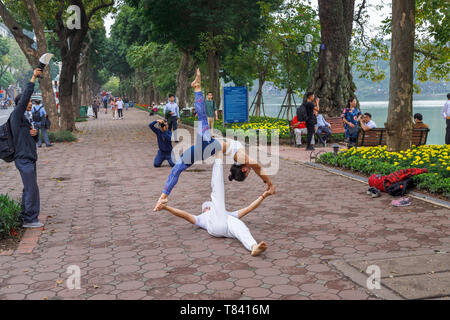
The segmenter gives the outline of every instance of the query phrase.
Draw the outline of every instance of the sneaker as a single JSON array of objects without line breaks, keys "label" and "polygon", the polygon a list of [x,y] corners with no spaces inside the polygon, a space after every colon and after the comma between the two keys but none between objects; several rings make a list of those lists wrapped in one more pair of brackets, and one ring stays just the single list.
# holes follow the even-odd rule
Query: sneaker
[{"label": "sneaker", "polygon": [[370,187],[367,191],[367,195],[372,196],[372,198],[376,198],[380,196],[381,196],[380,191],[379,189],[378,191],[378,189],[374,187]]},{"label": "sneaker", "polygon": [[306,150],[309,151],[315,151],[315,148],[311,146],[312,147],[307,147]]},{"label": "sneaker", "polygon": [[40,228],[44,226],[44,224],[40,222],[35,222],[31,223],[24,223],[22,227],[25,228]]},{"label": "sneaker", "polygon": [[398,200],[393,200],[391,203],[392,206],[399,207],[405,207],[411,205],[411,200],[408,198],[402,198]]},{"label": "sneaker", "polygon": [[372,187],[368,189],[367,194],[371,196],[373,198],[379,197],[381,196],[380,192],[377,188],[373,187]]},{"label": "sneaker", "polygon": [[49,144],[51,145],[47,145],[47,147],[53,147],[53,144]]}]

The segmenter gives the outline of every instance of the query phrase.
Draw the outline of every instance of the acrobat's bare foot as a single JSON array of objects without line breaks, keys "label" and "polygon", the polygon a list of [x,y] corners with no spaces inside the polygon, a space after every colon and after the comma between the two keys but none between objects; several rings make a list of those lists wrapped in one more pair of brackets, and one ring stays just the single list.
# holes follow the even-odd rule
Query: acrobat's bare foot
[{"label": "acrobat's bare foot", "polygon": [[262,253],[267,250],[268,246],[264,241],[263,241],[258,244],[259,245],[254,245],[252,249],[251,255],[253,256],[257,256],[261,254]]},{"label": "acrobat's bare foot", "polygon": [[201,75],[200,70],[198,67],[196,73],[196,77],[195,79],[191,84],[192,87],[195,88],[200,88],[201,86]]}]

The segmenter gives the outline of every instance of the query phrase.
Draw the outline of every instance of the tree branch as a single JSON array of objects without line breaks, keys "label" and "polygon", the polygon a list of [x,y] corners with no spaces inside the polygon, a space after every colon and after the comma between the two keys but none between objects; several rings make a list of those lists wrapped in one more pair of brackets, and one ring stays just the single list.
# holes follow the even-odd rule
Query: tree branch
[{"label": "tree branch", "polygon": [[35,64],[38,58],[38,54],[32,47],[34,41],[23,33],[23,29],[10,13],[8,9],[2,1],[0,1],[0,15],[4,23],[8,28],[13,35],[16,41],[21,49],[25,55],[28,61],[31,65]]},{"label": "tree branch", "polygon": [[110,6],[114,5],[114,1],[109,2],[105,3],[104,4],[102,0],[102,4],[99,5],[95,7],[88,13],[87,17],[87,21],[89,22],[94,14],[99,10]]},{"label": "tree branch", "polygon": [[38,49],[38,53],[41,54],[45,53],[47,50],[46,40],[44,30],[44,24],[43,24],[36,6],[35,2],[32,0],[23,0],[23,1],[26,6],[28,10],[31,22],[36,36]]}]

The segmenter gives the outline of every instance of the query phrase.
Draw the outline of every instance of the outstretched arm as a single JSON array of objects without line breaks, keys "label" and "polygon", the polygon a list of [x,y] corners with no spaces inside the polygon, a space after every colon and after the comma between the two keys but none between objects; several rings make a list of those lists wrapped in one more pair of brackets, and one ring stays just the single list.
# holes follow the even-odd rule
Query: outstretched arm
[{"label": "outstretched arm", "polygon": [[164,206],[163,209],[169,212],[178,217],[182,218],[191,223],[195,225],[196,224],[196,220],[194,216],[182,210],[181,210],[167,206]]},{"label": "outstretched arm", "polygon": [[249,166],[263,181],[267,186],[267,191],[270,191],[272,195],[273,194],[275,193],[275,188],[272,183],[269,177],[264,171],[260,164],[255,160],[254,160],[247,155],[243,149],[240,149],[236,154],[234,160],[240,164],[245,164]]},{"label": "outstretched arm", "polygon": [[246,215],[256,209],[262,203],[264,199],[273,194],[273,193],[269,191],[265,191],[264,194],[259,197],[254,201],[247,207],[239,210],[238,213],[238,218],[241,219]]}]

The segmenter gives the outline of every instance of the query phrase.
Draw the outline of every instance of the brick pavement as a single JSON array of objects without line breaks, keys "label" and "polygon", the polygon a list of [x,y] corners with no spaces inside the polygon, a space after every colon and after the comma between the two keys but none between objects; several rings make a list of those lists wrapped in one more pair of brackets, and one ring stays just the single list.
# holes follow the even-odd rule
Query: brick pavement
[{"label": "brick pavement", "polygon": [[[7,252],[0,256],[0,299],[373,299],[377,297],[349,275],[329,262],[384,258],[390,255],[411,256],[418,252],[431,253],[435,250],[447,251],[450,247],[449,210],[417,200],[407,208],[392,208],[388,197],[369,199],[360,183],[294,162],[281,160],[279,173],[272,178],[278,194],[265,201],[256,211],[244,218],[256,241],[265,240],[270,248],[261,257],[252,257],[237,240],[213,238],[204,231],[164,212],[151,212],[171,169],[167,165],[155,170],[152,165],[157,146],[153,133],[148,129],[149,117],[143,111],[129,110],[122,121],[115,121],[101,112],[99,120],[76,124],[81,131],[78,143],[58,144],[52,149],[39,149],[38,175],[41,194],[41,218],[47,218],[47,224],[32,252]],[[171,196],[171,204],[198,215],[202,203],[210,194],[211,165],[196,165],[184,173]],[[228,210],[235,210],[247,205],[265,189],[254,173],[243,183],[225,181]],[[13,165],[2,162],[0,166],[0,193],[8,192],[15,198],[20,198],[21,184],[19,174]],[[72,264],[81,268],[81,290],[66,289],[67,268]]]}]

